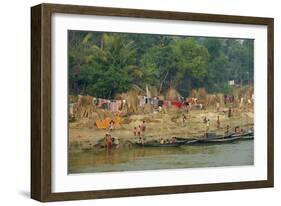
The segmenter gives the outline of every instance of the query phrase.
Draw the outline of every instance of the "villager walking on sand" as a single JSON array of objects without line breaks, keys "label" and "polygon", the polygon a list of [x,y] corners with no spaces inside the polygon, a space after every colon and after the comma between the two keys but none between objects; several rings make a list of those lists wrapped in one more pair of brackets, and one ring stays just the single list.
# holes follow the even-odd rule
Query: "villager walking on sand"
[{"label": "villager walking on sand", "polygon": [[207,117],[205,116],[203,120],[203,123],[206,124],[207,122]]},{"label": "villager walking on sand", "polygon": [[210,126],[210,119],[208,119],[206,125],[206,134],[210,133],[209,132]]},{"label": "villager walking on sand", "polygon": [[141,126],[140,124],[137,128],[137,136],[140,137],[141,135],[141,130],[142,132]]},{"label": "villager walking on sand", "polygon": [[218,113],[220,110],[220,103],[218,101],[216,104],[216,109]]},{"label": "villager walking on sand", "polygon": [[182,113],[182,119],[183,125],[184,127],[187,119],[187,118],[184,113],[183,115]]},{"label": "villager walking on sand", "polygon": [[134,127],[134,136],[137,136],[137,127]]},{"label": "villager walking on sand", "polygon": [[233,108],[229,107],[228,112],[228,117],[230,118],[232,115],[232,109]]},{"label": "villager walking on sand", "polygon": [[112,119],[109,124],[109,128],[110,132],[112,132],[114,128],[114,121]]},{"label": "villager walking on sand", "polygon": [[146,124],[144,120],[140,126],[142,136],[146,135],[145,134],[146,128]]},{"label": "villager walking on sand", "polygon": [[217,129],[220,129],[220,119],[218,115],[217,118]]}]

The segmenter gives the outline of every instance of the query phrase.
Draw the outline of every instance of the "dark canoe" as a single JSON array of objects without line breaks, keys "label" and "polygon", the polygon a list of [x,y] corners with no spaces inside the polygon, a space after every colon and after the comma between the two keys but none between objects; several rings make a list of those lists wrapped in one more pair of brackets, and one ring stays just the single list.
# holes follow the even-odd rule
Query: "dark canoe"
[{"label": "dark canoe", "polygon": [[238,136],[234,136],[236,137],[231,136],[234,134],[220,135],[215,135],[211,134],[213,135],[208,135],[208,137],[204,136],[196,139],[198,140],[189,142],[190,145],[195,145],[208,144],[212,144],[229,143],[240,139],[242,137]]},{"label": "dark canoe", "polygon": [[178,147],[185,144],[186,142],[186,140],[182,140],[184,141],[177,141],[174,143],[164,143],[162,144],[156,141],[147,142],[143,143],[136,142],[135,144],[138,146],[145,147]]},{"label": "dark canoe", "polygon": [[233,139],[228,139],[232,137],[232,134],[224,135],[218,135],[214,133],[210,133],[209,135],[208,133],[208,138],[207,138],[204,136],[199,137],[195,138],[187,138],[175,137],[176,139],[180,141],[184,141],[185,139],[185,145],[190,145],[197,144],[217,142],[227,142],[227,140],[231,141]]},{"label": "dark canoe", "polygon": [[226,137],[212,138],[199,139],[197,142],[198,143],[204,144],[205,142],[205,144],[214,143],[228,143],[236,141],[242,138],[239,136],[232,137],[230,136],[224,136]]},{"label": "dark canoe", "polygon": [[254,136],[243,136],[242,135],[241,140],[253,140],[254,138]]},{"label": "dark canoe", "polygon": [[238,134],[233,134],[232,137],[241,137],[241,140],[253,140],[254,138],[254,132],[246,132],[248,133]]},{"label": "dark canoe", "polygon": [[191,138],[177,137],[173,137],[178,141],[185,141],[185,144],[188,144],[193,143],[199,140],[197,139],[199,138]]}]

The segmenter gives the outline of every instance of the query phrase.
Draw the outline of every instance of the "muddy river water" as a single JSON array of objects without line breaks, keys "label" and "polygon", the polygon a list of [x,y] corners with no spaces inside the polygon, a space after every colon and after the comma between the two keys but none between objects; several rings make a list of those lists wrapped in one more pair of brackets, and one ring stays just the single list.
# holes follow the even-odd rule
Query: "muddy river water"
[{"label": "muddy river water", "polygon": [[178,147],[165,147],[159,148],[137,147],[113,149],[110,152],[105,149],[95,149],[83,151],[81,150],[70,150],[69,155],[69,160],[68,165],[69,173],[84,173],[103,172],[128,171],[162,169],[191,168],[210,167],[229,166],[254,165],[254,140],[244,140],[242,141],[238,141],[231,143],[207,145],[189,145]]}]

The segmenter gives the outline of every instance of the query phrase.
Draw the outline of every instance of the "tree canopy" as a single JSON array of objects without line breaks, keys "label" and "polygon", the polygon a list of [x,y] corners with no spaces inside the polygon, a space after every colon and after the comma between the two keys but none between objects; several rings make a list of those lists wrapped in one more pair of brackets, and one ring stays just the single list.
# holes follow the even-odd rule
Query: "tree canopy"
[{"label": "tree canopy", "polygon": [[68,59],[69,81],[69,90],[70,94],[87,94],[98,97],[105,98],[114,98],[116,94],[128,91],[132,87],[136,86],[143,89],[148,85],[157,88],[159,93],[163,93],[172,87],[178,90],[182,95],[187,96],[192,89],[204,87],[210,92],[227,92],[229,89],[228,80],[234,80],[242,84],[248,84],[253,82],[253,40],[241,39],[213,38],[142,34],[109,33],[103,32],[73,31],[68,31]]}]

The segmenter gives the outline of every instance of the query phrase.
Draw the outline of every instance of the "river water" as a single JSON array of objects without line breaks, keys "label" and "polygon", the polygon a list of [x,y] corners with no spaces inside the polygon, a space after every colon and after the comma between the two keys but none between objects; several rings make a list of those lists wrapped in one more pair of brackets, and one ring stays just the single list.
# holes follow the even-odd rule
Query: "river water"
[{"label": "river water", "polygon": [[128,171],[144,170],[163,169],[190,168],[210,167],[229,166],[254,165],[254,140],[244,140],[242,141],[238,141],[231,143],[206,145],[189,145],[178,147],[147,148],[137,147],[113,149],[112,151],[106,151],[106,149],[81,151],[74,150],[69,152],[69,163],[68,161],[69,169],[68,173],[82,173],[105,172]]}]

